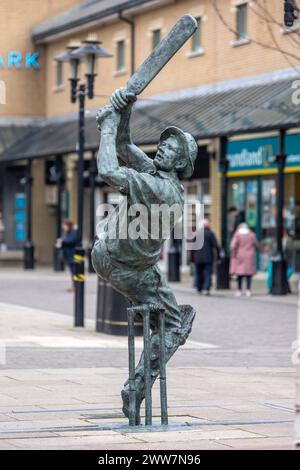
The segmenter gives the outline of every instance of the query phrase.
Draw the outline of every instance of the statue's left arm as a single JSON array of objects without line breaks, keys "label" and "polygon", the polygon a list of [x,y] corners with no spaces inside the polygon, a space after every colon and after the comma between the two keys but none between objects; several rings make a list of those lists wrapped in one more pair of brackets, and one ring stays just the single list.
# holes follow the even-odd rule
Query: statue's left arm
[{"label": "statue's left arm", "polygon": [[120,121],[120,113],[116,111],[113,107],[107,106],[100,110],[97,115],[97,119],[101,133],[100,144],[97,159],[98,172],[101,178],[108,184],[124,192],[127,187],[128,176],[126,167],[121,167],[118,160],[116,146],[118,128]]}]

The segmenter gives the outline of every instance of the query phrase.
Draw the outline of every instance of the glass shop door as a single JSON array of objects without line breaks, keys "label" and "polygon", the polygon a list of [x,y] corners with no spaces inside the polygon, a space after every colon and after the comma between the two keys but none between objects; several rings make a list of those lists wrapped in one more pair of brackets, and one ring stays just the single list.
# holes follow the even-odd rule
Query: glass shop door
[{"label": "glass shop door", "polygon": [[[257,232],[258,228],[259,214],[259,179],[243,179],[241,180],[234,180],[230,181],[229,186],[229,203],[228,208],[232,207],[236,207],[239,212],[244,214],[245,219],[250,228],[256,232]],[[232,232],[236,218],[228,216],[228,229],[231,234]]]}]

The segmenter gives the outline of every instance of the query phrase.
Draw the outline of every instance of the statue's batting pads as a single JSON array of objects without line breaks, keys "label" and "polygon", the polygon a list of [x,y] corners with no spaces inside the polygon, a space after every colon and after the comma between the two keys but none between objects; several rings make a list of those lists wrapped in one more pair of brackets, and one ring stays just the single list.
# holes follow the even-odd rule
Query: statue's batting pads
[{"label": "statue's batting pads", "polygon": [[165,38],[164,37],[144,62],[133,75],[127,83],[127,90],[135,95],[139,95],[148,85],[176,53],[193,34],[196,30],[198,25],[196,19],[189,15],[185,15],[179,20]]}]

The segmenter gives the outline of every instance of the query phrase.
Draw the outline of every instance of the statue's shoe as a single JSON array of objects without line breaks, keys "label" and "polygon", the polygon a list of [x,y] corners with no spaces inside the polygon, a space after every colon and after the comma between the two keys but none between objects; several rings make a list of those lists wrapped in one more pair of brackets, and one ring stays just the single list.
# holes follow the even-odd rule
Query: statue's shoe
[{"label": "statue's shoe", "polygon": [[180,332],[180,345],[186,344],[185,343],[192,329],[192,327],[196,312],[194,308],[190,305],[179,305],[182,318],[182,324]]},{"label": "statue's shoe", "polygon": [[[129,419],[129,389],[127,385],[125,384],[124,388],[121,392],[122,402],[123,400],[123,405],[122,410],[125,416]],[[143,399],[137,392],[136,397],[136,425],[140,425],[141,424],[140,411],[141,404],[143,400]]]}]

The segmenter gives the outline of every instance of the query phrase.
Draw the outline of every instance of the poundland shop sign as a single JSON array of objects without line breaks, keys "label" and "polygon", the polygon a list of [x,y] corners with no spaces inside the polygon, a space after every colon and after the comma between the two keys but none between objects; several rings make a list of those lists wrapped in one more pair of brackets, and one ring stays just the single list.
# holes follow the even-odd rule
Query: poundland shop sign
[{"label": "poundland shop sign", "polygon": [[5,68],[10,69],[33,69],[38,70],[40,69],[40,65],[38,61],[39,59],[40,53],[38,52],[31,53],[31,52],[22,53],[18,51],[11,51],[6,54],[0,54],[0,70]]},{"label": "poundland shop sign", "polygon": [[[229,161],[229,171],[231,175],[242,173],[256,174],[273,172],[277,170],[276,157],[279,150],[279,138],[274,136],[275,137],[266,137],[262,138],[232,141],[228,143],[228,148],[227,157]],[[300,171],[300,134],[292,134],[290,135],[286,135],[285,144],[285,152],[287,156],[286,166],[289,171]]]}]

